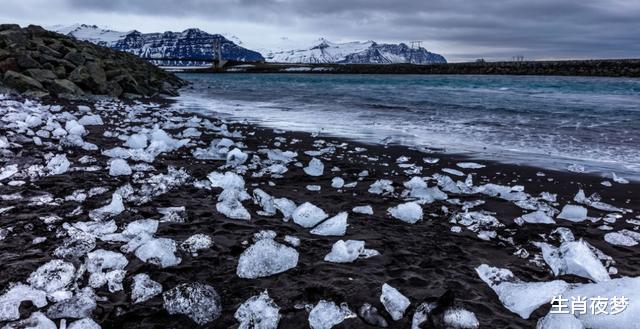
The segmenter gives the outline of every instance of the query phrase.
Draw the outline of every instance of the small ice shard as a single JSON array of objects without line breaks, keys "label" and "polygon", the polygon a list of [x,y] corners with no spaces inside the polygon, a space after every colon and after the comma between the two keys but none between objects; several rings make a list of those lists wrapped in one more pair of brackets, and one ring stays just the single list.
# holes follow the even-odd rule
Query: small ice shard
[{"label": "small ice shard", "polygon": [[84,318],[70,323],[67,329],[101,329],[101,326],[96,323],[95,321],[90,318]]},{"label": "small ice shard", "polygon": [[62,289],[68,286],[73,280],[75,273],[75,268],[73,264],[56,259],[50,261],[39,267],[36,271],[32,272],[27,281],[34,288],[51,293]]},{"label": "small ice shard", "polygon": [[0,171],[0,181],[9,178],[19,172],[18,165],[16,164],[11,164],[13,165],[8,165],[1,168]]},{"label": "small ice shard", "polygon": [[419,203],[423,204],[427,204],[432,203],[437,200],[445,200],[449,197],[437,187],[428,187],[426,182],[422,178],[418,177],[414,177],[408,181],[402,184],[408,189],[403,192],[402,196],[417,199]]},{"label": "small ice shard", "polygon": [[284,221],[288,221],[290,219],[293,213],[296,209],[297,208],[296,204],[292,201],[286,198],[274,198],[273,201],[275,208],[282,213]]},{"label": "small ice shard", "polygon": [[234,315],[235,319],[240,323],[238,329],[277,329],[281,317],[279,313],[280,308],[276,304],[269,296],[266,290],[259,295],[250,297],[237,309]]},{"label": "small ice shard", "polygon": [[549,216],[548,214],[543,211],[539,210],[538,210],[531,213],[526,214],[520,217],[524,220],[524,222],[535,224],[554,224],[556,223],[554,219]]},{"label": "small ice shard", "polygon": [[86,115],[84,116],[78,120],[78,123],[85,126],[90,125],[103,125],[103,121],[99,115]]},{"label": "small ice shard", "polygon": [[480,324],[476,316],[473,312],[460,308],[448,308],[444,313],[443,317],[443,321],[447,328],[462,329],[475,329],[479,328]]},{"label": "small ice shard", "polygon": [[227,165],[231,166],[232,167],[236,167],[243,164],[248,159],[248,155],[237,148],[234,148],[234,149],[228,152],[226,158]]},{"label": "small ice shard", "polygon": [[382,287],[382,292],[380,298],[380,300],[383,305],[394,321],[400,320],[404,315],[405,310],[409,307],[410,303],[409,299],[403,295],[395,288],[385,283]]},{"label": "small ice shard", "polygon": [[64,173],[68,171],[70,164],[65,154],[58,154],[50,159],[47,164],[46,168],[48,172],[48,175],[59,175]]},{"label": "small ice shard", "polygon": [[261,206],[262,210],[257,212],[260,216],[272,216],[276,214],[277,209],[273,197],[261,189],[256,187],[253,192],[253,200],[255,204]]},{"label": "small ice shard", "polygon": [[310,233],[312,234],[324,236],[341,236],[345,235],[348,224],[347,225],[348,212],[341,212],[335,216],[328,219],[315,227]]},{"label": "small ice shard", "polygon": [[76,135],[80,136],[88,134],[83,125],[79,124],[76,120],[70,120],[65,123],[65,129],[68,133],[70,135]]},{"label": "small ice shard", "polygon": [[51,306],[49,308],[46,313],[48,317],[53,319],[70,318],[80,319],[83,318],[90,317],[92,312],[97,306],[96,299],[97,297],[94,292],[89,286],[78,291],[70,298],[62,300]]},{"label": "small ice shard", "polygon": [[311,329],[329,329],[343,322],[347,318],[353,317],[354,315],[348,308],[346,304],[339,306],[332,301],[320,300],[310,312],[308,319]]},{"label": "small ice shard", "polygon": [[620,184],[627,184],[630,182],[626,179],[618,176],[614,173],[612,173],[612,180],[617,183]]},{"label": "small ice shard", "polygon": [[373,215],[373,210],[371,206],[370,205],[367,205],[363,206],[357,206],[352,209],[352,212],[362,214],[369,215]]},{"label": "small ice shard", "polygon": [[4,294],[0,296],[0,321],[5,321],[16,320],[20,318],[19,308],[22,301],[31,301],[36,307],[40,308],[47,305],[46,293],[44,291],[22,284],[16,284],[10,286],[8,290]]},{"label": "small ice shard", "polygon": [[[2,327],[2,329],[57,329],[56,323],[46,317],[43,313],[39,312],[33,312],[28,318],[10,323]],[[74,329],[82,329],[77,327]],[[94,329],[92,328],[86,328],[89,329]],[[70,329],[71,327],[67,328]]]},{"label": "small ice shard", "polygon": [[299,247],[300,245],[300,239],[294,236],[289,235],[285,235],[284,240],[285,242],[294,247]]},{"label": "small ice shard", "polygon": [[319,185],[308,185],[307,184],[306,189],[310,191],[316,192],[321,190],[321,186]]},{"label": "small ice shard", "polygon": [[371,249],[364,249],[365,242],[360,240],[340,240],[333,244],[331,252],[327,254],[324,258],[325,261],[337,263],[347,263],[355,261],[358,257],[363,256],[367,256]]},{"label": "small ice shard", "polygon": [[146,134],[138,133],[139,134],[134,134],[128,137],[124,145],[132,149],[143,149],[147,147],[148,143],[148,138]]},{"label": "small ice shard", "polygon": [[169,314],[183,314],[187,316],[199,325],[204,325],[217,319],[221,314],[222,307],[220,297],[214,288],[208,285],[195,282],[197,283],[183,283],[163,293],[164,307]]},{"label": "small ice shard", "polygon": [[148,262],[162,267],[163,268],[174,266],[180,264],[181,258],[176,255],[176,244],[174,240],[167,238],[155,238],[147,241],[135,250],[135,255],[144,262]]},{"label": "small ice shard", "polygon": [[132,174],[132,170],[126,160],[117,158],[110,161],[109,170],[109,175],[114,176],[127,176]]},{"label": "small ice shard", "polygon": [[577,319],[573,314],[550,313],[545,316],[539,319],[536,326],[536,329],[585,329],[581,321]]},{"label": "small ice shard", "polygon": [[607,242],[613,245],[621,246],[625,246],[629,247],[637,245],[640,241],[640,233],[632,231],[625,229],[618,232],[612,232],[605,234],[604,239]]},{"label": "small ice shard", "polygon": [[293,211],[292,216],[294,222],[299,225],[305,228],[309,228],[313,227],[328,217],[328,216],[323,210],[309,202],[305,202],[305,203],[299,206]]},{"label": "small ice shard", "polygon": [[578,203],[583,204],[599,210],[610,212],[619,212],[624,213],[626,209],[619,208],[609,204],[600,201],[601,197],[596,193],[592,194],[591,196],[587,198],[583,190],[581,188],[573,199]]},{"label": "small ice shard", "polygon": [[514,276],[512,272],[507,269],[500,269],[483,264],[475,269],[480,278],[492,288],[500,300],[506,308],[522,317],[524,319],[528,319],[532,312],[552,300],[552,298],[561,294],[569,288],[569,284],[561,280],[557,280],[546,282],[524,282]]},{"label": "small ice shard", "polygon": [[459,176],[462,177],[466,175],[461,171],[455,169],[449,168],[442,168],[444,169],[440,169],[444,172],[455,176]]},{"label": "small ice shard", "polygon": [[380,314],[377,308],[365,302],[358,311],[358,315],[362,318],[364,322],[375,327],[382,327],[384,328],[388,327],[388,323],[384,317]]},{"label": "small ice shard", "polygon": [[334,177],[331,182],[331,187],[338,189],[343,187],[345,183],[343,178],[339,177]]},{"label": "small ice shard", "polygon": [[119,193],[113,193],[111,202],[109,204],[97,209],[92,210],[89,212],[89,216],[92,220],[97,221],[104,220],[104,219],[119,215],[121,213],[125,210],[122,197]]},{"label": "small ice shard", "polygon": [[606,269],[598,258],[583,239],[578,241],[568,242],[562,243],[558,249],[546,243],[538,243],[537,246],[541,248],[543,257],[545,261],[552,270],[555,276],[566,274],[571,274],[583,277],[598,282],[611,280]]},{"label": "small ice shard", "polygon": [[572,164],[567,167],[567,169],[571,172],[579,173],[583,173],[587,170],[586,169],[583,165],[577,164]]},{"label": "small ice shard", "polygon": [[134,304],[143,302],[148,300],[161,293],[162,293],[162,285],[159,283],[150,279],[149,275],[144,273],[140,273],[133,277],[133,283],[131,289],[131,298]]},{"label": "small ice shard", "polygon": [[318,176],[322,176],[324,171],[324,164],[319,160],[315,158],[312,158],[309,163],[307,167],[304,168],[304,171],[307,175],[316,177]]},{"label": "small ice shard", "polygon": [[88,253],[85,263],[86,268],[88,272],[93,273],[101,273],[106,271],[119,270],[123,269],[128,265],[128,261],[124,255],[120,253],[106,250],[102,249],[99,249],[92,252]]},{"label": "small ice shard", "polygon": [[574,222],[579,222],[583,221],[587,219],[587,209],[584,207],[576,205],[571,205],[569,204],[564,206],[557,218],[562,219],[568,220]]},{"label": "small ice shard", "polygon": [[225,190],[231,189],[244,190],[245,183],[243,178],[237,174],[229,171],[224,173],[214,172],[210,173],[207,177],[211,182],[211,187],[219,187]]},{"label": "small ice shard", "polygon": [[392,193],[393,193],[394,189],[392,181],[384,179],[383,179],[375,181],[368,190],[369,193],[383,195],[388,195]]},{"label": "small ice shard", "polygon": [[171,207],[157,208],[158,212],[164,216],[160,220],[160,222],[181,223],[185,223],[187,218],[186,207],[182,206],[178,207]]},{"label": "small ice shard", "polygon": [[239,277],[244,278],[252,279],[269,276],[284,272],[297,266],[299,253],[294,249],[276,242],[272,239],[266,238],[257,241],[243,252],[240,256],[236,273]]},{"label": "small ice shard", "polygon": [[407,223],[413,224],[422,219],[423,217],[423,209],[418,203],[414,202],[407,202],[399,205],[395,207],[388,208],[388,213],[393,217]]},{"label": "small ice shard", "polygon": [[459,167],[465,169],[478,169],[485,168],[486,166],[482,164],[471,162],[462,162],[455,164]]},{"label": "small ice shard", "polygon": [[182,249],[192,254],[192,256],[197,256],[199,251],[210,248],[213,244],[213,239],[209,236],[205,234],[195,234],[191,236],[180,245],[181,249]]},{"label": "small ice shard", "polygon": [[227,217],[233,219],[250,220],[251,216],[247,209],[243,205],[241,201],[245,199],[250,198],[246,192],[240,190],[232,189],[227,189],[222,191],[218,198],[218,202],[216,205],[216,210]]}]

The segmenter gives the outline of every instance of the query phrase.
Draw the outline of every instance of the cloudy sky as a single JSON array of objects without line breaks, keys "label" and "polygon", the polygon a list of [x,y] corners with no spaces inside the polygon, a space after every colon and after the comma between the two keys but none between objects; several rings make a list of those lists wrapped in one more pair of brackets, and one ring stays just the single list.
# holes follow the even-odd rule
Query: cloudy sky
[{"label": "cloudy sky", "polygon": [[84,23],[106,26],[118,30],[136,29],[146,33],[197,27],[212,33],[228,33],[241,39],[247,47],[258,50],[308,46],[321,37],[337,42],[357,40],[374,40],[380,42],[406,42],[419,39],[427,49],[442,54],[451,61],[461,61],[482,58],[494,60],[509,59],[516,54],[531,59],[604,58],[640,58],[640,0],[375,0],[2,0],[0,19],[3,23],[35,24],[44,25]]}]

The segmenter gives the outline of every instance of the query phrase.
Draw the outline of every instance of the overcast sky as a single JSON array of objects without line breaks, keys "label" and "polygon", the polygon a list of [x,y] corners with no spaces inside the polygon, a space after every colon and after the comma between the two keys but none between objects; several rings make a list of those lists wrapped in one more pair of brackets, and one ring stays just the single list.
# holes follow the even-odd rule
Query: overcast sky
[{"label": "overcast sky", "polygon": [[530,59],[605,58],[640,58],[640,0],[201,0],[1,0],[0,21],[10,23],[48,25],[81,23],[94,24],[124,31],[135,29],[144,32],[159,32],[197,27],[211,33],[229,33],[241,39],[247,47],[261,50],[281,47],[310,45],[321,36],[336,42],[359,40],[373,40],[379,42],[406,42],[419,39],[428,50],[442,54],[451,62],[483,58],[493,60],[508,59],[517,54]]}]

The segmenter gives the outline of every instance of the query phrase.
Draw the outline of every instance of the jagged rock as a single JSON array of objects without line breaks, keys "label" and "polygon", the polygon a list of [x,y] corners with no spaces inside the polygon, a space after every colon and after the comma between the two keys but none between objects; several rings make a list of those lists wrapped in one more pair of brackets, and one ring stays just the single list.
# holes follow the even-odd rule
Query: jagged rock
[{"label": "jagged rock", "polygon": [[44,88],[41,83],[36,80],[32,78],[17,72],[9,70],[4,75],[4,82],[7,86],[15,89],[19,91],[24,92],[30,90],[43,90]]},{"label": "jagged rock", "polygon": [[39,63],[30,56],[25,54],[19,54],[16,58],[17,65],[22,69],[28,69],[39,68],[41,67],[40,63]]},{"label": "jagged rock", "polygon": [[[48,84],[48,89],[55,95],[59,96],[66,95],[83,95],[82,89],[72,82],[68,80],[64,79],[55,79],[49,86]],[[113,96],[119,96],[118,94]]]},{"label": "jagged rock", "polygon": [[51,70],[41,69],[28,69],[30,70],[26,70],[26,73],[34,79],[42,83],[44,81],[57,79],[57,75],[53,72]]},{"label": "jagged rock", "polygon": [[86,60],[83,55],[76,51],[71,51],[64,56],[64,59],[72,63],[77,66],[83,65],[84,64]]}]

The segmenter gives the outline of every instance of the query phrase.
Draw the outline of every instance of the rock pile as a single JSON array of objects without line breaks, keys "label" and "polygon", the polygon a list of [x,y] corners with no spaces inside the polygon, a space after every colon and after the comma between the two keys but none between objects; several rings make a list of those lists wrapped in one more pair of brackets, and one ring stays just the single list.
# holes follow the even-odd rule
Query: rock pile
[{"label": "rock pile", "polygon": [[103,47],[45,30],[41,27],[32,25],[22,29],[19,25],[3,24],[0,28],[0,91],[3,87],[15,90],[25,95],[38,97],[49,96],[64,98],[75,98],[94,95],[107,95],[115,97],[125,97],[152,96],[158,94],[176,95],[179,87],[186,85],[185,81],[133,55]]}]

